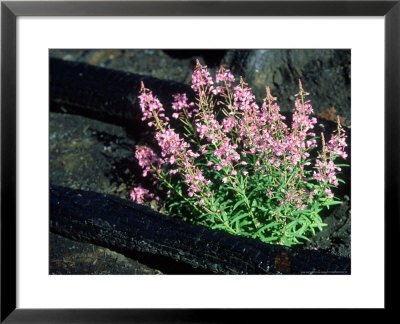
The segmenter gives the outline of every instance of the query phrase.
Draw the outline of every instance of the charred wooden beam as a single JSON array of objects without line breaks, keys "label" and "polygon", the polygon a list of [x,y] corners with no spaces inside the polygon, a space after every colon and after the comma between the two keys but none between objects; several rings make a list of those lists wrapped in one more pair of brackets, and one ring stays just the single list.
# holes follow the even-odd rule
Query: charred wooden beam
[{"label": "charred wooden beam", "polygon": [[170,107],[173,99],[171,94],[186,93],[193,100],[193,91],[190,86],[180,83],[146,76],[99,67],[79,62],[65,61],[60,59],[50,58],[50,111],[65,112],[81,115],[125,127],[143,126],[142,115],[139,105],[138,96],[140,92],[141,82],[157,96],[166,108]]},{"label": "charred wooden beam", "polygon": [[234,274],[335,274],[350,274],[350,259],[324,254],[317,251],[304,250],[275,245],[269,245],[257,240],[235,236],[225,232],[191,224],[153,211],[147,207],[112,196],[98,193],[55,186],[50,186],[50,231],[80,241],[94,243],[112,249],[124,252],[144,252],[156,255],[161,255],[192,267],[202,269],[209,273]]}]

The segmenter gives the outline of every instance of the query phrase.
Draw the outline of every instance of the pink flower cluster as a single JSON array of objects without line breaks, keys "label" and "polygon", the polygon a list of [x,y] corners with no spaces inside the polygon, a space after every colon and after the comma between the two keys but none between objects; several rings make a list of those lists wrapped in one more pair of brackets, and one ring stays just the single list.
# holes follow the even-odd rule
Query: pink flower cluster
[{"label": "pink flower cluster", "polygon": [[155,196],[146,189],[139,186],[140,187],[136,187],[131,190],[130,195],[133,201],[135,201],[140,204],[144,202],[144,201],[148,199],[151,199]]},{"label": "pink flower cluster", "polygon": [[[316,146],[316,140],[307,140],[307,136],[314,136],[316,135],[308,130],[313,128],[316,122],[316,118],[310,118],[312,111],[311,105],[307,102],[303,105],[298,98],[295,102],[295,107],[293,116],[292,126],[290,130],[283,121],[285,119],[279,112],[279,107],[274,101],[277,99],[271,95],[269,87],[267,87],[267,96],[264,101],[262,108],[262,114],[261,119],[268,127],[264,132],[264,136],[266,143],[266,152],[271,152],[273,156],[270,160],[270,163],[278,167],[282,164],[286,165],[290,173],[294,166],[298,165],[302,169],[307,162],[303,163],[309,156],[308,149]],[[302,93],[303,96],[308,93]]]},{"label": "pink flower cluster", "polygon": [[257,105],[254,101],[255,98],[251,91],[252,90],[246,86],[248,85],[244,82],[242,78],[240,78],[240,84],[235,87],[234,88],[233,101],[233,105],[235,109],[239,111],[243,111],[244,116],[253,114],[258,110],[258,106]]},{"label": "pink flower cluster", "polygon": [[156,138],[162,150],[161,154],[163,158],[169,156],[172,160],[171,164],[175,164],[175,160],[179,158],[179,152],[186,152],[184,151],[191,146],[186,142],[171,128],[168,128],[156,133]]},{"label": "pink flower cluster", "polygon": [[346,136],[344,131],[341,126],[340,122],[340,118],[338,116],[337,121],[338,125],[338,129],[336,134],[332,134],[330,141],[327,144],[327,148],[330,153],[331,156],[340,156],[344,159],[346,159],[348,155],[345,151],[346,146],[347,148],[346,140]]},{"label": "pink flower cluster", "polygon": [[199,93],[199,95],[203,96],[210,93],[215,90],[214,83],[210,74],[207,69],[206,69],[200,64],[199,60],[197,60],[195,69],[192,75],[192,87],[195,92]]},{"label": "pink flower cluster", "polygon": [[304,200],[304,196],[301,191],[286,191],[285,194],[285,200],[280,201],[280,205],[291,204],[295,206],[297,210],[302,210],[307,208],[305,203]]},{"label": "pink flower cluster", "polygon": [[[139,160],[139,164],[144,168],[144,175],[150,171],[156,169],[158,174],[154,174],[160,181],[161,167],[162,163],[167,163],[176,168],[170,171],[171,174],[178,173],[185,174],[185,179],[188,186],[188,196],[196,195],[200,191],[207,192],[207,188],[211,182],[202,175],[201,170],[194,165],[194,159],[199,157],[199,153],[194,153],[190,148],[190,144],[180,137],[169,125],[169,119],[165,115],[163,106],[142,83],[141,95],[139,97],[144,119],[150,119],[149,125],[156,127],[156,139],[161,149],[161,153],[162,159],[157,158],[151,149],[144,147],[137,148],[136,156]],[[187,96],[178,94],[174,96],[175,100],[172,107],[177,111],[184,110],[190,116],[188,109],[194,105],[187,103]]]},{"label": "pink flower cluster", "polygon": [[318,170],[313,172],[313,178],[320,182],[324,187],[324,192],[327,194],[328,198],[333,198],[333,194],[331,190],[327,185],[339,186],[338,180],[336,176],[336,171],[341,171],[341,168],[337,166],[333,161],[339,156],[346,160],[348,154],[344,151],[347,146],[346,141],[346,136],[345,132],[340,123],[339,117],[337,121],[338,124],[337,129],[337,134],[332,134],[330,140],[326,145],[323,133],[322,135],[321,133],[323,145],[322,153],[319,154],[314,167]]},{"label": "pink flower cluster", "polygon": [[[145,88],[143,82],[141,82],[141,93],[139,96],[141,110],[143,115],[142,118],[143,121],[148,120],[155,118],[156,120],[160,118],[164,118],[167,123],[169,119],[165,115],[165,110],[159,100],[154,96],[150,90]],[[148,124],[150,126],[154,125],[151,120]]]},{"label": "pink flower cluster", "polygon": [[[235,79],[233,75],[230,71],[230,70],[225,68],[221,66],[221,68],[217,71],[216,76],[216,83],[221,83],[225,84],[222,86],[217,86],[215,91],[214,94],[220,94],[225,98],[229,97],[229,90],[232,86],[232,82],[235,82]],[[205,68],[203,65],[203,69]]]},{"label": "pink flower cluster", "polygon": [[[228,137],[226,129],[228,127],[232,127],[237,123],[232,119],[226,119],[225,124],[221,125],[216,119],[213,113],[209,113],[203,110],[202,112],[203,118],[202,122],[196,123],[198,135],[200,139],[206,138],[208,145],[202,145],[202,153],[206,153],[212,150],[214,156],[218,159],[219,163],[215,164],[213,168],[218,171],[226,167],[233,168],[233,161],[240,161],[240,156],[236,150],[239,146],[235,143],[232,143],[230,138]],[[200,118],[201,111],[196,116]],[[208,164],[213,165],[213,163]]]},{"label": "pink flower cluster", "polygon": [[176,111],[172,116],[176,119],[180,117],[181,110],[184,114],[184,116],[191,117],[192,117],[193,112],[196,113],[198,109],[194,108],[195,104],[192,102],[188,103],[188,99],[186,95],[187,94],[177,94],[173,95],[174,100],[172,104],[172,108]]},{"label": "pink flower cluster", "polygon": [[143,171],[143,176],[146,177],[148,173],[153,174],[155,170],[159,173],[161,172],[161,166],[164,162],[163,160],[157,157],[153,150],[145,146],[139,146],[141,147],[137,147],[135,155],[137,159],[140,166],[142,167]]}]

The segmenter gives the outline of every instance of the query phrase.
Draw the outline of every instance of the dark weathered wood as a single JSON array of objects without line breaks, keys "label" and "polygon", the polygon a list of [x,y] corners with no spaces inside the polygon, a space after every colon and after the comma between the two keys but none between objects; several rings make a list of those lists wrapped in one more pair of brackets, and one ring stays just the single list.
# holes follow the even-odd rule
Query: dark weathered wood
[{"label": "dark weathered wood", "polygon": [[50,230],[55,233],[81,241],[89,242],[124,252],[137,251],[166,256],[171,259],[203,269],[210,273],[237,274],[265,274],[288,273],[294,274],[311,273],[350,273],[350,259],[337,257],[320,253],[316,251],[301,250],[280,246],[265,244],[257,240],[234,236],[222,231],[214,230],[184,222],[178,219],[157,213],[146,207],[113,196],[55,186],[50,186]]},{"label": "dark weathered wood", "polygon": [[156,95],[166,108],[171,107],[172,99],[172,94],[181,93],[187,93],[193,100],[193,92],[190,86],[176,82],[146,76],[93,66],[85,63],[66,61],[60,59],[50,58],[50,111],[62,111],[85,116],[110,123],[131,128],[136,126],[143,127],[142,113],[140,109],[138,95],[140,94],[141,82]]}]

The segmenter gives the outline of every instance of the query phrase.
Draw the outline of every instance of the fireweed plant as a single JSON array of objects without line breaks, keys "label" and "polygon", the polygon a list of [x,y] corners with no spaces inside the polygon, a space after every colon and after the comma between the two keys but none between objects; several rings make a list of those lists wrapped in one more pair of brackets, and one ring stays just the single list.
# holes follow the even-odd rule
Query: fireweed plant
[{"label": "fireweed plant", "polygon": [[[311,117],[313,110],[300,81],[290,128],[285,122],[275,98],[271,95],[270,88],[266,86],[266,96],[260,108],[247,84],[241,78],[237,85],[233,84],[236,80],[229,70],[222,67],[216,72],[215,83],[206,68],[197,61],[192,77],[192,87],[196,95],[196,102],[189,102],[186,94],[173,95],[173,118],[178,119],[183,125],[184,132],[183,137],[173,129],[161,103],[143,83],[139,97],[144,120],[155,130],[155,138],[160,148],[158,155],[150,148],[142,145],[136,148],[136,157],[143,170],[143,177],[151,176],[159,191],[168,192],[165,201],[170,215],[178,216],[186,220],[212,228],[224,230],[232,234],[256,238],[264,242],[290,246],[303,243],[324,226],[320,214],[323,209],[341,202],[331,191],[343,181],[336,176],[345,164],[334,163],[338,157],[346,158],[346,134],[338,119],[337,129],[326,142],[323,132],[319,138],[312,130],[317,122],[316,117]],[[160,199],[156,195],[141,187],[136,187],[131,190],[131,198],[138,203],[142,203],[147,199]],[[317,142],[320,138],[323,148],[311,157],[311,152],[318,149]]]}]

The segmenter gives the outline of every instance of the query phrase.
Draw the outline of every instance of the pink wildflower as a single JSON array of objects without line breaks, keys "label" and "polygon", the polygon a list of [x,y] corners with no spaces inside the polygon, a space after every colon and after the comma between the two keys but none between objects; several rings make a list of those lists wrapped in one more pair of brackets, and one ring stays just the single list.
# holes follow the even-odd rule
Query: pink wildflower
[{"label": "pink wildflower", "polygon": [[136,148],[136,152],[135,155],[138,160],[139,165],[142,167],[143,171],[143,176],[146,177],[148,173],[154,173],[154,171],[153,167],[155,167],[159,171],[160,167],[164,162],[163,160],[158,158],[154,152],[154,151],[149,148],[145,146],[141,146]]},{"label": "pink wildflower", "polygon": [[161,118],[165,118],[167,121],[168,119],[165,115],[165,111],[162,105],[159,100],[155,97],[153,95],[151,91],[145,87],[143,82],[141,82],[141,94],[139,95],[140,103],[140,108],[141,106],[143,116],[142,120],[152,119],[150,118],[154,117],[153,113],[157,116]]},{"label": "pink wildflower", "polygon": [[195,106],[193,102],[188,103],[188,99],[186,95],[187,94],[175,94],[177,95],[173,95],[174,100],[172,104],[172,108],[177,112],[172,115],[178,116],[173,118],[177,118],[179,117],[179,112],[183,110],[188,115],[186,116],[191,117],[193,112],[197,112],[197,109],[193,109],[194,105]]},{"label": "pink wildflower", "polygon": [[333,197],[334,195],[333,194],[329,188],[325,188],[324,191],[327,195],[328,199],[334,198]]},{"label": "pink wildflower", "polygon": [[194,91],[199,93],[202,96],[209,93],[213,90],[214,90],[214,86],[213,85],[214,83],[207,69],[207,66],[202,66],[199,61],[200,60],[196,60],[196,66],[194,71],[192,75],[192,87]]},{"label": "pink wildflower", "polygon": [[229,69],[225,69],[225,68],[221,66],[221,68],[217,71],[216,78],[216,82],[218,83],[223,82],[225,86],[217,86],[213,94],[220,94],[224,97],[227,98],[228,96],[225,92],[226,88],[228,89],[232,87],[232,82],[236,81],[235,80],[234,76],[232,74]]},{"label": "pink wildflower", "polygon": [[228,133],[232,131],[237,125],[237,123],[236,119],[232,117],[227,117],[229,118],[224,119],[222,123],[223,127],[223,131],[224,133]]},{"label": "pink wildflower", "polygon": [[235,109],[243,111],[247,111],[250,109],[257,109],[258,107],[256,103],[254,101],[254,96],[251,91],[251,89],[247,87],[247,83],[244,82],[242,78],[240,78],[240,85],[234,87],[234,95],[233,93],[234,101],[234,105]]},{"label": "pink wildflower", "polygon": [[130,193],[130,195],[133,201],[135,201],[140,204],[144,202],[144,199],[150,199],[154,197],[155,196],[146,189],[139,186],[140,187],[133,188]]},{"label": "pink wildflower", "polygon": [[221,66],[216,75],[216,82],[225,82],[228,84],[232,83],[230,82],[235,82],[235,79],[230,70],[225,68]]},{"label": "pink wildflower", "polygon": [[337,119],[338,127],[336,133],[331,135],[331,138],[327,145],[328,152],[333,156],[340,156],[344,159],[346,159],[348,155],[345,151],[346,146],[347,148],[346,140],[346,136],[345,132],[340,123],[340,120],[339,115]]},{"label": "pink wildflower", "polygon": [[[345,142],[345,134],[343,129],[341,127],[339,119],[338,122],[338,127],[337,134],[332,135],[329,143],[326,145],[324,135],[325,134],[321,133],[322,139],[322,153],[319,153],[319,155],[315,162],[315,167],[318,172],[313,172],[313,178],[322,183],[327,183],[331,185],[338,186],[339,182],[336,176],[336,171],[341,171],[341,168],[334,163],[334,159],[338,156],[347,157],[347,155],[344,150],[347,145]],[[329,189],[325,187],[324,191],[328,196],[328,198],[332,198],[333,194]]]},{"label": "pink wildflower", "polygon": [[156,134],[156,138],[162,150],[161,154],[163,157],[171,155],[175,155],[175,156],[180,152],[186,151],[184,150],[189,147],[189,144],[179,137],[179,133],[178,135],[173,129],[169,128],[161,132],[157,132]]}]

